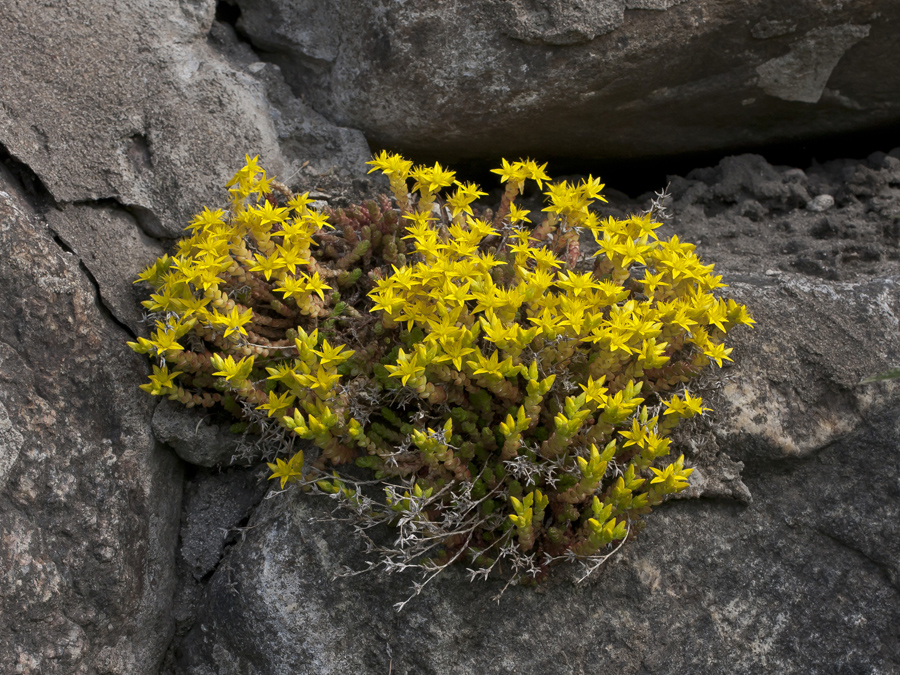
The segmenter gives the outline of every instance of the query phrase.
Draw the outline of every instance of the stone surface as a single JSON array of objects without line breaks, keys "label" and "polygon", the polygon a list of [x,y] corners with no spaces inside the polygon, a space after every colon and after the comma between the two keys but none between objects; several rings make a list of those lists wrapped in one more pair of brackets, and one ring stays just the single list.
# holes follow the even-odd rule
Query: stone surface
[{"label": "stone surface", "polygon": [[108,199],[127,207],[150,236],[176,237],[202,204],[219,200],[223,186],[241,164],[245,154],[258,155],[271,173],[283,178],[298,174],[303,161],[313,162],[307,170],[325,171],[335,166],[352,175],[362,173],[367,148],[361,134],[334,128],[294,98],[277,92],[275,104],[267,100],[268,82],[277,75],[259,75],[270,69],[229,34],[230,28],[214,24],[215,3],[211,0],[128,1],[94,0],[75,4],[20,2],[6,3],[0,30],[0,79],[5,83],[0,98],[0,144],[37,174],[59,205]]},{"label": "stone surface", "polygon": [[[241,166],[245,154],[259,154],[269,172],[286,181],[329,185],[363,175],[369,150],[361,133],[333,126],[292,95],[275,65],[264,63],[227,25],[214,20],[216,4],[210,0],[27,2],[4,2],[0,36],[0,280],[0,671],[31,674],[82,673],[136,675],[156,673],[177,627],[182,595],[176,596],[176,581],[190,558],[192,569],[207,569],[229,540],[212,529],[202,547],[199,538],[178,546],[184,464],[153,436],[150,423],[156,401],[138,389],[150,365],[123,344],[146,330],[138,300],[146,290],[131,285],[138,272],[160,255],[202,205],[222,202],[224,182]],[[243,516],[241,496],[215,512],[228,518],[187,519],[188,527],[233,527]]]},{"label": "stone surface", "polygon": [[788,54],[771,59],[757,66],[756,71],[759,76],[758,86],[768,95],[785,101],[796,101],[815,104],[819,102],[833,71],[847,50],[869,35],[871,26],[846,24],[839,26],[810,30],[803,38],[792,43]]},{"label": "stone surface", "polygon": [[181,488],[181,467],[175,457],[156,442],[150,432],[151,400],[134,395],[148,366],[123,344],[129,334],[105,314],[95,287],[77,259],[56,242],[15,179],[0,166],[0,368],[0,653],[5,673],[113,673],[127,675],[156,672],[173,631],[170,614],[175,583],[174,559]]},{"label": "stone surface", "polygon": [[264,464],[251,471],[233,469],[220,473],[200,474],[192,480],[184,496],[183,521],[181,531],[181,559],[195,581],[199,581],[214,570],[223,556],[225,546],[235,540],[236,528],[249,514],[267,491],[268,468]]},{"label": "stone surface", "polygon": [[140,302],[146,298],[146,290],[131,283],[145,269],[168,250],[158,241],[148,236],[143,232],[134,216],[120,207],[109,204],[90,203],[65,206],[60,209],[49,209],[46,214],[48,225],[63,244],[76,255],[103,291],[102,300],[111,313],[134,333],[142,331],[143,308]]},{"label": "stone surface", "polygon": [[[733,272],[771,271],[774,275],[796,271],[815,279],[847,282],[896,276],[900,254],[900,147],[889,154],[875,153],[865,161],[843,160],[814,165],[807,170],[769,165],[760,155],[723,158],[718,166],[694,170],[685,177],[669,177],[678,234],[696,243],[711,261],[726,263]],[[811,195],[833,195],[833,206],[824,213],[805,210]]]},{"label": "stone surface", "polygon": [[831,195],[823,194],[817,196],[808,202],[806,206],[807,209],[814,212],[824,212],[831,208],[835,204],[834,199]]},{"label": "stone surface", "polygon": [[214,418],[208,412],[186,408],[182,405],[165,399],[160,401],[155,410],[152,421],[153,433],[158,440],[172,448],[180,458],[191,464],[204,467],[227,466],[244,454],[241,449],[245,444],[242,436],[230,433],[227,427],[220,423],[218,416]]},{"label": "stone surface", "polygon": [[[268,468],[263,464],[250,471],[242,469],[229,469],[221,472],[200,470],[192,472],[186,484],[181,521],[182,525],[176,563],[178,586],[172,611],[175,627],[175,639],[179,640],[194,626],[194,616],[206,584],[233,544],[246,536],[248,516],[266,492],[268,485]],[[164,663],[163,672],[170,667]],[[171,662],[171,652],[167,661]]]},{"label": "stone surface", "polygon": [[720,407],[723,421],[716,431],[720,447],[727,448],[730,455],[744,461],[809,456],[855,432],[885,405],[881,389],[858,385],[862,379],[883,373],[900,361],[897,338],[900,313],[900,275],[848,283],[822,281],[792,272],[776,276],[732,276],[730,287],[734,296],[751,307],[761,329],[742,341],[735,357],[740,360],[741,372],[730,374],[711,404]]},{"label": "stone surface", "polygon": [[[703,256],[729,272],[730,292],[749,307],[761,328],[746,337],[736,352],[746,376],[730,378],[720,391],[723,421],[718,430],[719,444],[738,460],[765,454],[774,458],[806,455],[857,429],[880,399],[871,387],[857,386],[861,380],[885,371],[900,360],[894,350],[900,322],[900,239],[900,148],[889,155],[877,153],[864,162],[843,161],[814,166],[807,171],[769,165],[761,156],[749,155],[724,159],[717,167],[692,171],[686,178],[672,177],[676,232],[698,244]],[[808,194],[833,194],[832,207],[823,213],[808,208]]]},{"label": "stone surface", "polygon": [[900,121],[900,71],[893,65],[900,46],[900,6],[892,0],[775,2],[767,0],[454,0],[436,4],[341,0],[325,4],[311,0],[234,0],[242,12],[237,24],[266,59],[280,65],[293,89],[331,121],[363,130],[374,145],[447,161],[463,158],[497,160],[498,156],[579,157],[594,159],[629,159],[735,148],[872,128]]},{"label": "stone surface", "polygon": [[[898,152],[803,169],[772,166],[756,155],[736,156],[672,181],[671,220],[661,231],[695,243],[757,320],[757,328],[733,333],[734,364],[693,385],[716,413],[676,435],[677,447],[697,469],[685,494],[654,511],[639,538],[584,585],[572,584],[571,570],[560,569],[538,589],[513,587],[495,604],[502,580],[470,584],[464,571],[456,568],[433,582],[398,615],[391,607],[409,596],[414,577],[364,575],[333,578],[345,566],[361,570],[367,557],[348,525],[328,521],[332,504],[294,491],[262,501],[249,519],[245,535],[221,561],[206,587],[193,595],[196,605],[161,672],[176,675],[378,672],[406,673],[625,673],[892,672],[900,667],[900,522],[899,387],[894,381],[860,386],[861,380],[900,364],[900,252],[896,232],[900,203]],[[647,205],[610,191],[607,212],[620,216]],[[835,205],[825,214],[806,210],[811,194],[835,194]],[[863,245],[871,255],[853,255]]]},{"label": "stone surface", "polygon": [[502,584],[469,584],[460,571],[438,580],[398,616],[390,605],[407,597],[410,579],[367,576],[335,580],[331,576],[344,564],[360,567],[362,556],[348,528],[315,522],[328,514],[328,505],[290,497],[280,505],[267,501],[250,522],[254,528],[212,579],[198,624],[181,644],[178,672],[199,674],[388,672],[414,674],[619,672],[624,673],[892,672],[900,663],[896,626],[900,618],[897,568],[898,514],[896,398],[853,441],[831,445],[806,462],[788,461],[744,473],[755,500],[749,507],[727,500],[678,501],[656,511],[640,540],[594,579],[578,587],[563,578],[551,581],[540,589],[510,588],[498,604],[491,600]]}]

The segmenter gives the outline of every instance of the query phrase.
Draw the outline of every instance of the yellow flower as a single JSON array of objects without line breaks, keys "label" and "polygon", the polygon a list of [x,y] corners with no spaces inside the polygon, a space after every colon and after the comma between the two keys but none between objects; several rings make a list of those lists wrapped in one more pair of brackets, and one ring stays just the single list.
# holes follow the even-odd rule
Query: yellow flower
[{"label": "yellow flower", "polygon": [[401,307],[406,304],[406,300],[402,297],[394,297],[394,289],[389,287],[378,293],[375,291],[371,292],[370,297],[376,302],[369,312],[382,311],[391,316]]},{"label": "yellow flower", "polygon": [[556,281],[556,285],[570,291],[577,297],[582,293],[586,291],[598,287],[591,272],[587,272],[583,274],[579,274],[575,272],[567,272],[559,275]]},{"label": "yellow flower", "polygon": [[483,238],[490,235],[497,235],[498,231],[491,226],[490,223],[480,218],[466,217],[466,223],[476,241],[479,242]]},{"label": "yellow flower", "polygon": [[660,484],[661,491],[665,494],[677,492],[682,490],[689,485],[688,477],[693,471],[693,469],[683,469],[684,457],[682,454],[675,462],[667,466],[662,471],[651,466],[651,470],[656,476],[651,480],[651,484]]},{"label": "yellow flower", "polygon": [[338,365],[352,356],[356,351],[350,350],[343,352],[345,345],[339,345],[332,347],[328,342],[328,340],[324,340],[321,351],[314,350],[314,353],[320,356],[320,364],[323,366],[328,366],[332,364]]},{"label": "yellow flower", "polygon": [[529,317],[528,320],[533,322],[537,328],[541,330],[545,338],[552,339],[559,334],[560,322],[560,317],[555,316],[548,308],[544,308],[541,314],[535,317]]},{"label": "yellow flower", "polygon": [[524,169],[527,173],[529,178],[536,181],[539,189],[542,189],[544,180],[549,181],[549,176],[544,172],[547,166],[547,162],[539,166],[536,162],[528,158],[523,164]]},{"label": "yellow flower", "polygon": [[249,268],[251,272],[263,272],[266,280],[270,280],[272,274],[276,271],[284,267],[284,263],[277,255],[270,257],[257,253],[253,255],[256,259],[257,263]]},{"label": "yellow flower", "polygon": [[683,418],[687,419],[711,410],[702,406],[702,397],[692,397],[689,392],[685,392],[684,399],[674,396],[668,402],[664,402],[667,408],[663,415],[675,414]]},{"label": "yellow flower", "polygon": [[472,281],[468,281],[462,286],[456,286],[451,280],[446,280],[442,290],[443,295],[440,297],[443,301],[452,303],[456,305],[463,305],[465,302],[473,297],[468,291]]},{"label": "yellow flower", "polygon": [[733,348],[725,348],[724,344],[721,343],[717,344],[708,341],[703,353],[720,367],[722,366],[722,359],[731,361],[730,354],[733,350]]},{"label": "yellow flower", "polygon": [[662,272],[652,274],[649,269],[645,271],[644,278],[639,281],[643,285],[645,294],[649,296],[653,295],[657,287],[667,287],[671,285],[663,281],[662,282],[663,274]]},{"label": "yellow flower", "polygon": [[271,223],[280,223],[288,218],[288,209],[282,207],[276,208],[267,200],[264,205],[260,208],[251,209],[251,212],[259,218],[259,225],[265,225]]},{"label": "yellow flower", "polygon": [[601,405],[604,403],[608,389],[602,386],[607,376],[603,375],[598,380],[594,380],[593,377],[589,377],[587,385],[579,384],[585,394],[586,401],[591,401],[596,402]]},{"label": "yellow flower", "polygon": [[530,223],[532,221],[527,216],[531,211],[523,209],[519,209],[515,204],[510,204],[509,223],[526,222]]},{"label": "yellow flower", "polygon": [[310,265],[309,261],[304,258],[298,249],[292,247],[290,248],[278,245],[277,248],[278,254],[275,261],[282,267],[286,267],[293,275],[296,271],[297,265]]},{"label": "yellow flower", "polygon": [[284,489],[286,482],[292,482],[298,478],[302,478],[302,469],[304,462],[304,454],[301,449],[286,462],[281,459],[276,459],[276,463],[266,463],[272,472],[269,480],[277,478],[280,479],[280,489]]},{"label": "yellow flower", "polygon": [[174,331],[169,331],[160,329],[154,332],[151,336],[151,343],[159,355],[173,354],[184,349],[177,341],[177,337]]},{"label": "yellow flower", "polygon": [[280,286],[275,287],[275,292],[282,293],[284,298],[301,298],[307,296],[309,293],[306,282],[303,278],[298,279],[294,277],[286,276],[282,281]]},{"label": "yellow flower", "polygon": [[373,166],[368,173],[379,170],[386,175],[391,176],[398,176],[405,179],[408,175],[413,163],[404,159],[400,154],[388,154],[387,151],[382,151],[382,154],[365,163]]},{"label": "yellow flower", "polygon": [[318,272],[315,272],[312,277],[306,277],[305,282],[306,280],[307,289],[318,294],[323,301],[324,299],[324,295],[323,291],[326,289],[331,289],[332,287],[324,283],[320,278]]},{"label": "yellow flower", "polygon": [[502,167],[498,169],[491,170],[492,172],[500,175],[502,183],[509,181],[517,186],[519,192],[521,192],[524,185],[524,181],[530,176],[531,171],[520,161],[511,164],[505,159],[501,159]]},{"label": "yellow flower", "polygon": [[397,365],[386,365],[385,367],[388,371],[390,377],[400,377],[403,385],[405,386],[410,378],[416,378],[424,372],[425,368],[417,364],[417,355],[413,354],[412,355],[404,353],[403,349],[401,348],[398,356]]},{"label": "yellow flower", "polygon": [[752,325],[756,323],[750,316],[745,306],[737,303],[732,299],[727,300],[728,318],[729,322],[737,324],[744,324],[752,327]]},{"label": "yellow flower", "polygon": [[484,316],[479,317],[483,332],[486,339],[502,347],[507,342],[511,339],[515,331],[515,325],[506,325],[497,318],[492,309],[488,308]]},{"label": "yellow flower", "polygon": [[255,357],[253,356],[242,358],[236,363],[231,355],[223,358],[220,354],[213,354],[212,361],[213,366],[218,369],[213,375],[223,377],[233,384],[238,385],[249,377],[253,366]]},{"label": "yellow flower", "polygon": [[431,231],[429,224],[437,220],[430,211],[422,212],[417,211],[403,215],[403,218],[413,221],[413,225],[407,227],[411,234],[403,237],[405,239],[417,237]]},{"label": "yellow flower", "polygon": [[188,227],[191,231],[196,233],[216,225],[223,224],[223,217],[226,211],[219,209],[215,211],[210,211],[209,207],[204,207],[204,211],[194,217]]},{"label": "yellow flower", "polygon": [[502,377],[501,366],[498,357],[498,349],[491,354],[490,358],[486,358],[480,351],[476,352],[476,361],[467,361],[468,365],[473,368],[473,375],[483,374],[491,376]]},{"label": "yellow flower", "polygon": [[538,249],[530,249],[530,254],[537,264],[537,269],[541,270],[545,270],[549,268],[554,268],[561,267],[562,263],[547,249],[542,248]]},{"label": "yellow flower", "polygon": [[619,432],[621,436],[627,439],[627,442],[623,445],[626,447],[633,445],[642,445],[646,436],[649,432],[649,429],[645,426],[640,424],[637,419],[632,419],[632,425],[630,430]]},{"label": "yellow flower", "polygon": [[322,399],[329,398],[333,391],[335,385],[341,377],[335,370],[330,368],[326,369],[320,364],[319,368],[314,376],[308,376],[309,384],[309,388],[316,392]]},{"label": "yellow flower", "polygon": [[333,226],[327,222],[328,216],[322,212],[314,211],[308,211],[303,214],[302,219],[304,222],[314,226],[318,230],[324,227],[328,227],[333,229]]},{"label": "yellow flower", "polygon": [[444,353],[436,358],[436,362],[440,362],[451,361],[457,370],[462,370],[462,357],[475,352],[474,348],[464,346],[463,342],[464,338],[460,337],[455,340],[444,341],[441,343]]},{"label": "yellow flower", "polygon": [[224,336],[227,337],[236,332],[247,337],[248,334],[245,326],[253,320],[253,310],[249,308],[240,314],[236,305],[228,315],[212,314],[212,320],[215,324],[220,325],[225,327],[225,331]]},{"label": "yellow flower", "polygon": [[285,410],[292,406],[295,400],[294,396],[287,391],[281,395],[276,395],[274,391],[270,391],[268,395],[268,403],[260,406],[256,409],[268,411],[267,416],[270,417],[274,415],[280,418],[280,412]]},{"label": "yellow flower", "polygon": [[439,191],[442,187],[448,187],[454,183],[455,172],[446,170],[441,167],[439,163],[435,163],[434,167],[419,166],[410,172],[411,177],[416,180],[413,189],[432,193]]},{"label": "yellow flower", "polygon": [[298,213],[303,214],[306,210],[307,205],[313,201],[309,196],[308,191],[306,193],[292,197],[287,203],[289,207],[297,211]]},{"label": "yellow flower", "polygon": [[600,178],[594,178],[590,175],[587,179],[583,179],[581,184],[578,189],[578,192],[591,200],[600,200],[605,202],[608,201],[599,194],[605,186],[604,184],[600,182]]},{"label": "yellow flower", "polygon": [[181,374],[181,371],[176,371],[169,374],[167,366],[165,364],[161,367],[153,365],[153,374],[149,376],[150,383],[139,385],[141,389],[153,395],[159,395],[167,393],[174,385],[174,378]]},{"label": "yellow flower", "polygon": [[468,214],[470,216],[474,215],[470,204],[482,196],[486,196],[487,193],[480,191],[478,185],[471,183],[461,183],[457,182],[458,189],[454,195],[447,199],[447,203],[451,208],[451,215],[453,218],[462,213]]}]

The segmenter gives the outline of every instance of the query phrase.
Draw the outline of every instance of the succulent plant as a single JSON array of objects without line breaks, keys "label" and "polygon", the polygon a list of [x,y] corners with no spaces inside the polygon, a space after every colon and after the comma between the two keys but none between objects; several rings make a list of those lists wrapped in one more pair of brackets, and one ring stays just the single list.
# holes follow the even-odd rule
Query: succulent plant
[{"label": "succulent plant", "polygon": [[[582,559],[590,572],[639,530],[651,509],[689,484],[683,456],[670,461],[670,433],[680,421],[708,411],[686,385],[704,370],[731,358],[723,338],[736,325],[754,323],[743,305],[718,296],[722,278],[696,256],[693,244],[657,237],[656,210],[622,219],[600,217],[593,207],[603,200],[600,179],[553,183],[535,161],[504,162],[497,172],[506,188],[496,213],[476,207],[484,192],[439,165],[420,166],[385,151],[369,162],[388,177],[393,194],[346,209],[315,209],[308,194],[294,195],[250,159],[229,183],[229,207],[197,214],[173,255],[162,257],[139,277],[155,290],[144,304],[156,323],[152,335],[129,344],[155,361],[146,391],[194,406],[221,406],[251,425],[283,432],[282,457],[270,457],[271,479],[334,496],[365,524],[387,523],[400,528],[394,547],[373,546],[387,571],[417,567],[427,575],[415,592],[449,564],[465,561],[473,577],[488,577],[503,559],[511,562],[512,580],[540,579],[557,560]],[[537,215],[515,203],[530,180],[544,190],[548,205]],[[580,251],[580,235],[591,234],[599,247],[592,263]],[[351,463],[371,470],[378,487],[347,472],[342,467]],[[296,438],[307,440],[306,453],[294,447]]]}]

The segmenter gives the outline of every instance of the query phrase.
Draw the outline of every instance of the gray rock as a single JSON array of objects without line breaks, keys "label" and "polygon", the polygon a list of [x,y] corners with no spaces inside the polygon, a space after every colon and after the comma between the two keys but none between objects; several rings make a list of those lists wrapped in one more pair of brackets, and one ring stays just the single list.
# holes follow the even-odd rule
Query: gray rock
[{"label": "gray rock", "polygon": [[751,27],[751,34],[754,38],[761,39],[767,39],[793,33],[797,31],[797,25],[794,21],[784,20],[780,21],[767,19],[764,16],[760,21]]},{"label": "gray rock", "polygon": [[[4,48],[0,60],[0,144],[37,174],[58,204],[111,200],[128,208],[146,233],[155,237],[176,237],[202,205],[220,201],[224,184],[241,165],[245,154],[260,155],[262,165],[281,178],[296,176],[304,160],[323,171],[337,166],[349,175],[363,174],[367,147],[360,133],[336,129],[297,100],[269,102],[266,77],[228,59],[241,51],[228,44],[227,29],[220,29],[213,40],[206,39],[213,26],[215,2],[208,0],[148,2],[132,0],[123,5],[109,0],[96,0],[71,6],[18,3],[5,8],[0,37]],[[293,121],[277,122],[288,108]],[[346,146],[356,146],[356,151],[342,154]]]},{"label": "gray rock", "polygon": [[[7,671],[26,673],[157,673],[169,646],[163,673],[443,672],[889,672],[898,668],[897,390],[889,383],[859,387],[858,380],[897,365],[900,150],[799,171],[746,156],[674,181],[676,229],[719,266],[761,324],[735,341],[735,361],[714,401],[719,417],[679,441],[698,470],[689,493],[654,512],[644,533],[588,585],[575,588],[563,572],[536,590],[512,587],[496,606],[497,582],[470,586],[459,569],[438,580],[399,617],[390,607],[407,596],[411,579],[367,576],[331,581],[340,565],[363,566],[363,554],[348,528],[325,521],[332,505],[291,492],[255,506],[263,488],[252,470],[230,469],[222,474],[185,467],[152,431],[198,463],[226,462],[225,435],[193,412],[153,416],[154,400],[138,390],[148,363],[123,346],[143,325],[131,281],[202,205],[220,202],[222,185],[249,152],[280,178],[322,189],[333,206],[357,190],[368,150],[361,133],[336,126],[310,108],[365,128],[377,141],[449,157],[503,154],[662,154],[856,128],[897,119],[898,74],[885,56],[900,9],[884,0],[855,4],[806,0],[760,11],[761,3],[656,0],[441,3],[441,7],[364,3],[243,4],[243,25],[259,46],[279,52],[262,58],[215,17],[213,0],[93,0],[87,3],[12,3],[0,23],[0,165],[16,167],[18,181],[0,166],[0,521],[0,657]],[[834,206],[822,214],[805,209],[813,195],[833,195]]]},{"label": "gray rock", "polygon": [[243,458],[247,444],[241,435],[231,433],[218,419],[214,420],[208,411],[185,408],[183,405],[164,399],[159,402],[153,414],[152,423],[153,434],[161,442],[172,448],[179,457],[188,463],[203,467],[228,466],[235,460]]},{"label": "gray rock", "polygon": [[[900,203],[891,155],[880,154],[864,162],[839,162],[803,171],[772,166],[756,155],[736,157],[673,182],[673,220],[660,232],[700,244],[698,253],[724,276],[730,294],[747,304],[758,326],[732,334],[734,364],[693,385],[716,412],[675,435],[677,447],[697,469],[685,494],[655,510],[638,539],[583,586],[572,584],[571,570],[557,568],[549,581],[535,588],[510,587],[497,605],[492,599],[503,587],[502,580],[470,583],[464,571],[455,568],[433,582],[398,615],[391,605],[408,597],[415,577],[367,575],[334,578],[345,566],[361,570],[369,557],[347,524],[330,522],[331,502],[295,491],[264,500],[251,517],[246,535],[222,561],[199,599],[193,628],[177,641],[166,671],[174,675],[372,672],[413,673],[625,673],[892,672],[900,667],[900,495],[897,491],[900,387],[890,382],[859,386],[859,380],[900,364],[900,252],[891,214]],[[840,228],[823,240],[822,215],[806,211],[805,189],[843,195],[829,215]],[[816,255],[825,241],[839,252],[829,261],[831,275],[798,263],[804,252]],[[844,256],[855,240],[864,238],[878,255],[877,259]],[[643,206],[611,193],[608,211],[620,215]],[[392,532],[374,532],[377,541],[391,541]],[[760,219],[748,219],[747,202]]]},{"label": "gray rock", "polygon": [[24,439],[22,435],[13,424],[5,407],[0,402],[0,487],[4,486],[6,477],[18,458],[19,454],[24,443]]},{"label": "gray rock", "polygon": [[[857,281],[865,277],[894,278],[900,271],[900,166],[895,157],[881,153],[863,161],[843,160],[814,165],[805,171],[769,165],[762,157],[751,155],[726,158],[717,166],[691,171],[686,177],[670,176],[673,205],[679,236],[701,245],[705,259],[726,265],[733,272],[752,273],[768,269],[799,273],[833,281]],[[806,207],[811,195],[833,195],[835,204],[826,212],[809,211]]]},{"label": "gray rock", "polygon": [[[138,389],[149,370],[148,362],[123,344],[145,329],[133,281],[137,273],[168,247],[157,239],[174,238],[203,205],[222,202],[224,182],[241,166],[245,154],[259,154],[266,169],[286,181],[346,181],[363,174],[368,149],[361,133],[333,126],[290,93],[274,66],[264,63],[224,25],[214,21],[213,0],[165,0],[161,2],[93,0],[85,3],[5,3],[0,30],[0,259],[0,662],[3,673],[156,674],[176,628],[176,556],[184,464],[154,438],[150,428],[155,400]],[[199,568],[209,564],[207,553],[185,548]]]},{"label": "gray rock", "polygon": [[[247,535],[247,517],[266,492],[268,468],[262,464],[254,470],[230,469],[221,472],[197,471],[187,482],[182,508],[180,542],[176,565],[178,580],[172,611],[175,627],[175,640],[179,641],[193,626],[196,607],[201,598],[206,582],[223,559],[230,545]],[[172,654],[168,653],[160,673],[170,670]]]},{"label": "gray rock", "polygon": [[146,299],[146,289],[132,283],[141,272],[167,251],[160,242],[146,235],[141,229],[135,217],[120,207],[109,204],[92,203],[67,206],[61,209],[50,209],[46,214],[48,225],[62,243],[74,253],[103,290],[102,301],[113,315],[135,333],[142,331],[143,310],[140,301]]},{"label": "gray rock", "polygon": [[56,242],[15,179],[0,166],[0,370],[0,651],[4,672],[155,674],[173,632],[170,614],[175,583],[174,558],[181,493],[181,465],[173,455],[155,442],[149,430],[153,401],[135,394],[148,365],[123,344],[129,335],[103,311],[96,288],[75,257]]},{"label": "gray rock", "polygon": [[717,150],[866,129],[900,121],[900,71],[893,66],[895,24],[900,18],[900,6],[891,0],[856,3],[809,0],[776,4],[762,0],[465,0],[454,0],[433,4],[339,0],[325,4],[308,0],[236,0],[242,12],[238,24],[265,58],[281,66],[290,85],[318,111],[336,123],[363,130],[373,144],[448,161],[459,158],[537,157],[632,158]]},{"label": "gray rock", "polygon": [[723,205],[736,204],[739,211],[754,210],[757,221],[771,210],[789,210],[806,204],[810,199],[806,188],[808,177],[800,170],[773,167],[761,155],[748,155],[725,157],[716,167],[691,170],[686,178],[676,177],[672,178],[672,191],[679,206],[710,202]]},{"label": "gray rock", "polygon": [[730,279],[730,292],[740,301],[748,305],[760,328],[743,339],[732,356],[740,363],[742,373],[729,372],[719,392],[720,402],[711,399],[722,411],[722,421],[716,430],[720,446],[735,458],[745,462],[809,456],[857,431],[884,407],[886,391],[857,385],[864,378],[890,370],[892,363],[900,363],[900,343],[897,339],[900,314],[900,276],[861,280],[854,283],[825,281],[799,274],[784,273],[775,278],[734,274]]},{"label": "gray rock", "polygon": [[807,210],[820,213],[829,210],[834,204],[834,198],[830,195],[819,195],[808,202],[806,206]]},{"label": "gray rock", "polygon": [[214,570],[222,557],[226,543],[235,539],[236,528],[249,514],[266,492],[269,469],[263,464],[261,469],[254,472],[233,469],[225,472],[199,476],[191,482],[184,496],[183,518],[180,554],[194,580],[198,581]]},{"label": "gray rock", "polygon": [[832,72],[848,49],[870,34],[870,25],[846,25],[816,29],[808,33],[800,40],[793,43],[788,54],[771,59],[755,68],[759,76],[758,86],[771,96],[787,101],[797,101],[817,104],[821,98]]}]

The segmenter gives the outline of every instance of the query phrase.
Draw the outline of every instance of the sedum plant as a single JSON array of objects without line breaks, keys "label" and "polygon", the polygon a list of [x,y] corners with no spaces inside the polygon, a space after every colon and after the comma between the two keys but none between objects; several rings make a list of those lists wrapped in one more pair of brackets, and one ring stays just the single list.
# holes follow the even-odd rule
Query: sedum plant
[{"label": "sedum plant", "polygon": [[[724,284],[696,255],[692,244],[656,236],[662,206],[622,219],[600,217],[593,207],[604,200],[599,179],[553,183],[534,161],[506,162],[497,171],[505,192],[495,212],[476,205],[487,194],[439,165],[420,166],[384,151],[368,163],[388,177],[393,195],[346,209],[315,208],[308,195],[294,195],[251,160],[230,180],[228,208],[197,214],[173,255],[162,257],[139,277],[154,289],[145,305],[156,325],[151,335],[129,345],[155,361],[145,391],[193,406],[221,406],[249,428],[281,440],[270,478],[331,496],[351,511],[377,560],[369,563],[392,572],[416,567],[425,573],[413,595],[451,563],[465,562],[472,578],[487,577],[506,559],[509,582],[542,578],[558,560],[582,560],[585,578],[640,529],[650,510],[687,486],[692,469],[670,455],[670,434],[679,423],[709,410],[685,385],[712,365],[731,359],[723,338],[734,326],[753,323],[744,306],[717,295]],[[534,213],[516,203],[529,181],[545,192],[546,208]],[[366,532],[380,522],[399,528],[392,544],[377,544]],[[599,247],[591,257],[581,252],[582,235],[590,235]],[[371,471],[365,479],[351,465]]]}]

